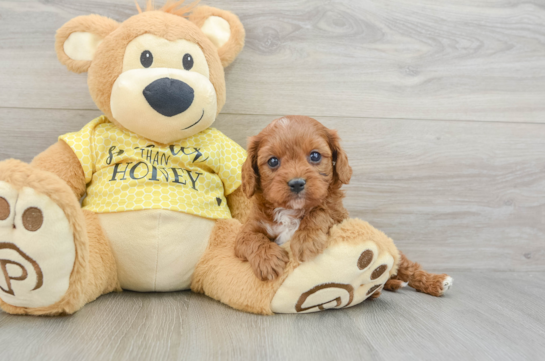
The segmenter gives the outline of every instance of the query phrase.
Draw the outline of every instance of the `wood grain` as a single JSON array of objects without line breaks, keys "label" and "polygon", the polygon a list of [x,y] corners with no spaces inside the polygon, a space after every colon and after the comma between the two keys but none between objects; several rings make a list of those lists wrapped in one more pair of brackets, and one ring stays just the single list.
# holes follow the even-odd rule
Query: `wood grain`
[{"label": "wood grain", "polygon": [[[144,294],[126,292],[104,296],[70,317],[47,318],[11,316],[0,311],[0,359],[51,360],[258,360],[408,360],[536,360],[543,359],[545,328],[545,149],[545,7],[541,0],[390,0],[274,0],[203,0],[201,4],[222,7],[239,15],[247,31],[246,48],[227,72],[228,101],[215,126],[242,145],[275,117],[286,114],[307,114],[340,131],[354,171],[345,204],[353,216],[365,219],[391,236],[401,250],[433,272],[449,271],[456,281],[452,292],[440,299],[405,289],[349,309],[304,315],[255,316],[235,311],[204,296],[188,292]],[[57,60],[54,51],[54,31],[75,16],[96,13],[122,21],[136,13],[132,0],[1,0],[0,11],[0,160],[15,158],[28,161],[55,142],[60,134],[78,130],[99,114],[87,91],[86,76],[69,73]]]},{"label": "wood grain", "polygon": [[[493,0],[477,2],[470,0],[398,0],[386,1],[361,0],[243,1],[205,0],[203,4],[226,8],[239,15],[247,30],[246,47],[240,57],[227,71],[228,100],[223,113],[244,114],[303,114],[319,116],[370,117],[409,119],[452,119],[521,122],[545,122],[545,8],[539,0],[530,0],[523,3],[512,0]],[[58,63],[54,50],[54,32],[65,22],[74,16],[96,13],[122,21],[136,13],[133,1],[103,0],[50,0],[43,2],[32,0],[0,1],[0,77],[3,85],[0,89],[0,107],[96,109],[87,91],[85,75],[71,74]]]},{"label": "wood grain", "polygon": [[[362,218],[386,232],[409,257],[419,261],[428,269],[437,271],[474,269],[491,270],[545,270],[545,126],[538,124],[526,124],[479,122],[370,119],[318,117],[327,127],[338,129],[354,172],[345,203],[352,216]],[[28,161],[35,155],[55,142],[60,134],[78,130],[100,113],[96,111],[66,110],[0,109],[0,160],[13,157]],[[277,116],[220,115],[215,126],[244,147],[248,136],[255,135]]]},{"label": "wood grain", "polygon": [[[328,127],[338,129],[354,172],[351,182],[347,189],[345,204],[352,216],[364,219],[388,234],[407,255],[431,269],[545,270],[545,127],[540,124],[532,124],[372,119],[317,117]],[[223,115],[217,123],[217,127],[242,145],[246,137],[255,134],[272,120],[275,116],[257,116]]]},{"label": "wood grain", "polygon": [[443,298],[436,298],[407,289],[395,293],[384,293],[378,300],[368,301],[349,309],[302,315],[257,316],[236,311],[206,297],[186,292],[159,294],[122,293],[103,296],[71,317],[50,318],[6,315],[0,312],[0,343],[2,347],[2,359],[51,360],[270,360],[351,360],[357,359],[382,360],[540,360],[545,350],[542,340],[545,335],[545,316],[541,301],[545,296],[545,278],[544,273],[454,272],[455,288]]}]

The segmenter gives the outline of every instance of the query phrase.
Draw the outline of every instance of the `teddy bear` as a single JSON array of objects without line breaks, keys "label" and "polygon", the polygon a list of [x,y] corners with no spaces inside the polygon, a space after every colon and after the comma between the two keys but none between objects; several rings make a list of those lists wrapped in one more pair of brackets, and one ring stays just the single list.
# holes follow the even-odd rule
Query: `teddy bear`
[{"label": "teddy bear", "polygon": [[[324,252],[311,261],[300,263],[291,256],[282,276],[270,281],[261,281],[255,277],[249,265],[236,257],[234,251],[235,237],[248,214],[249,202],[241,191],[241,167],[246,157],[244,149],[212,126],[226,99],[225,68],[232,62],[243,48],[245,31],[238,17],[227,11],[206,6],[187,6],[178,0],[156,10],[151,4],[122,23],[97,15],[79,16],[67,22],[56,33],[56,51],[60,62],[74,73],[88,72],[88,87],[93,100],[104,115],[91,121],[80,130],[59,136],[58,141],[27,164],[13,159],[0,162],[0,308],[11,314],[50,315],[72,314],[100,296],[114,291],[165,292],[187,290],[203,293],[236,309],[259,314],[302,313],[353,306],[374,295],[396,271],[400,255],[391,239],[362,220],[350,219],[332,228]],[[290,253],[289,242],[283,246]]]}]

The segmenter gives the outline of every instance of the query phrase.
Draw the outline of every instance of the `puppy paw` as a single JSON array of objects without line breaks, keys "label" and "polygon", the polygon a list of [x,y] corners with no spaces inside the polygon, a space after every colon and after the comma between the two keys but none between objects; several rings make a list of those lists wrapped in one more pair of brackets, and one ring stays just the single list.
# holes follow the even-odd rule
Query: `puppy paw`
[{"label": "puppy paw", "polygon": [[444,294],[452,287],[453,283],[453,278],[449,276],[448,276],[442,281],[443,290],[442,294]]},{"label": "puppy paw", "polygon": [[424,271],[417,271],[415,273],[410,281],[410,286],[414,288],[418,291],[429,294],[433,296],[439,297],[445,294],[452,287],[453,281],[452,277],[451,277],[446,274],[431,274]]},{"label": "puppy paw", "polygon": [[269,243],[265,243],[259,247],[257,251],[248,258],[248,260],[256,276],[263,281],[269,281],[281,276],[286,265],[289,260],[289,257],[287,252],[275,243],[271,242]]},{"label": "puppy paw", "polygon": [[408,284],[409,283],[396,279],[389,279],[384,286],[384,289],[390,291],[395,291],[399,290],[399,289],[407,286]]},{"label": "puppy paw", "polygon": [[323,252],[325,245],[327,241],[327,235],[324,233],[315,233],[312,235],[305,233],[296,236],[290,241],[290,246],[292,253],[296,259],[300,262],[306,262],[311,260]]}]

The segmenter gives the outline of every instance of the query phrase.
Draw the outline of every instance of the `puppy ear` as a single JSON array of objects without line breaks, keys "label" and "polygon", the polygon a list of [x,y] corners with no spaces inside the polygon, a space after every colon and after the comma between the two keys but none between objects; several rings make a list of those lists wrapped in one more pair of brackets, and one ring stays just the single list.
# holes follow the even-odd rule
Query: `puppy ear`
[{"label": "puppy ear", "polygon": [[254,136],[249,138],[248,143],[248,149],[247,151],[248,155],[242,167],[242,189],[247,198],[251,198],[255,193],[257,191],[259,179],[259,172],[257,162],[257,158],[260,140],[261,140],[258,136]]},{"label": "puppy ear", "polygon": [[238,17],[232,13],[227,11],[207,6],[196,7],[189,17],[189,20],[196,24],[212,42],[218,51],[223,67],[226,67],[233,62],[244,46],[245,34],[244,28]]},{"label": "puppy ear", "polygon": [[332,158],[334,171],[334,179],[339,181],[344,184],[348,184],[351,178],[352,174],[352,169],[349,164],[347,155],[340,145],[340,138],[336,130],[328,129],[328,136],[329,144],[333,154]]},{"label": "puppy ear", "polygon": [[72,19],[66,23],[57,31],[55,48],[59,61],[71,71],[78,73],[86,72],[90,66],[96,50],[104,38],[117,28],[120,24],[109,18],[97,15],[89,15],[87,16],[80,16]]}]

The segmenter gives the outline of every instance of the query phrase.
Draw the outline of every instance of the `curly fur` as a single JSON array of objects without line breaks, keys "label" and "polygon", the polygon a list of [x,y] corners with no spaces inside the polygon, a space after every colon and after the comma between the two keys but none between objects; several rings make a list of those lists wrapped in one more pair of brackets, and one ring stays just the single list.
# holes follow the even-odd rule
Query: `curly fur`
[{"label": "curly fur", "polygon": [[443,295],[446,290],[445,287],[445,281],[450,277],[446,274],[433,274],[423,270],[420,264],[410,260],[402,253],[400,253],[401,257],[398,268],[397,275],[394,276],[385,284],[384,289],[391,291],[395,291],[408,284],[411,287],[418,291],[438,297]]},{"label": "curly fur", "polygon": [[[348,183],[352,173],[346,154],[339,144],[340,139],[335,130],[328,129],[314,119],[303,116],[287,116],[275,120],[258,135],[250,139],[248,149],[248,157],[242,168],[243,190],[248,197],[252,197],[253,208],[248,221],[244,226],[237,240],[235,251],[237,257],[250,263],[257,277],[263,280],[271,280],[281,276],[288,259],[286,252],[271,240],[281,244],[290,239],[290,248],[297,260],[302,262],[310,260],[325,249],[330,228],[348,218],[348,213],[342,204],[344,193],[340,186]],[[306,180],[305,190],[297,194],[291,191],[288,182],[296,177]],[[323,157],[318,163],[309,162],[309,154],[316,151]],[[272,156],[280,159],[280,165],[276,168],[269,167],[267,162]]]}]

